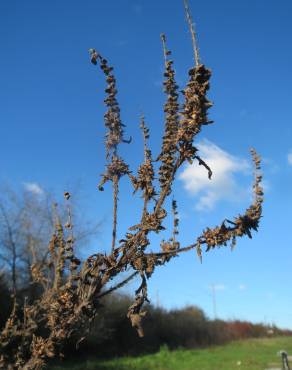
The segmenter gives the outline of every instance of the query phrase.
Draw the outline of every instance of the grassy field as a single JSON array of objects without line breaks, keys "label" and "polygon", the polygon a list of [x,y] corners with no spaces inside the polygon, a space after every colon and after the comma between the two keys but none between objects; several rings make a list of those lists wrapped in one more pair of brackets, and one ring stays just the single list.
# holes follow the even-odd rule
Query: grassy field
[{"label": "grassy field", "polygon": [[62,366],[50,368],[52,370],[62,370],[66,369],[79,370],[178,370],[234,370],[238,369],[245,370],[263,370],[267,368],[281,368],[280,358],[276,356],[279,350],[286,350],[290,355],[292,352],[292,337],[281,337],[283,338],[257,339],[234,342],[228,345],[199,350],[179,350],[171,352],[166,349],[162,348],[160,352],[156,354],[143,356],[135,358],[120,358],[102,362],[92,359],[82,363],[68,362]]}]

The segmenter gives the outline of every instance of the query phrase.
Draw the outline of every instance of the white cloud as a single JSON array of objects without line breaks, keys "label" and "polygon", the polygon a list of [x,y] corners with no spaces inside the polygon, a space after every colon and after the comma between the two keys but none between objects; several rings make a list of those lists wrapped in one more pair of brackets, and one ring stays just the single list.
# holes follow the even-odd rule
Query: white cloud
[{"label": "white cloud", "polygon": [[244,284],[240,284],[239,286],[239,290],[243,291],[247,289],[247,286]]},{"label": "white cloud", "polygon": [[122,47],[126,46],[128,43],[128,41],[126,40],[120,40],[117,42],[117,46]]},{"label": "white cloud", "polygon": [[264,173],[272,174],[273,175],[279,173],[279,172],[281,169],[278,163],[274,160],[270,158],[264,157],[262,159],[262,164],[264,167]]},{"label": "white cloud", "polygon": [[226,290],[226,286],[223,284],[215,284],[211,286],[210,287],[210,288],[215,290],[217,291],[221,291]]},{"label": "white cloud", "polygon": [[271,182],[268,180],[263,180],[261,184],[262,187],[265,194],[270,192],[272,188]]},{"label": "white cloud", "polygon": [[44,194],[44,190],[36,183],[30,182],[26,182],[28,183],[23,183],[24,188],[29,192],[30,192],[36,195],[42,195]]},{"label": "white cloud", "polygon": [[288,154],[287,158],[288,160],[288,164],[291,165],[292,165],[292,152],[291,150]]},{"label": "white cloud", "polygon": [[197,146],[199,150],[201,158],[209,165],[213,172],[212,180],[209,180],[208,178],[206,169],[202,166],[198,166],[198,162],[195,162],[191,165],[187,165],[179,177],[183,182],[185,189],[191,194],[198,197],[198,201],[196,205],[196,210],[203,210],[207,211],[213,209],[217,202],[223,199],[231,201],[234,201],[238,199],[240,193],[246,193],[246,189],[240,188],[236,181],[235,174],[247,174],[250,170],[250,165],[247,160],[234,156],[225,151],[213,143],[207,140],[202,140]]}]

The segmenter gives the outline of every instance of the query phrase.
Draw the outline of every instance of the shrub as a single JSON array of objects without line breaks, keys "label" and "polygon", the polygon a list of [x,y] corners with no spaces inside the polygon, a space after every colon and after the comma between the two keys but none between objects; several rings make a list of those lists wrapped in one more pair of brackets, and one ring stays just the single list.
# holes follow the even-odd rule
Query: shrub
[{"label": "shrub", "polygon": [[[166,102],[164,106],[165,118],[165,126],[160,153],[154,158],[148,146],[149,131],[143,116],[140,124],[144,140],[144,160],[134,175],[119,153],[119,144],[130,143],[131,139],[126,140],[124,134],[125,126],[122,122],[117,96],[117,87],[113,69],[105,58],[94,49],[90,49],[90,57],[93,65],[99,65],[105,76],[107,85],[105,102],[107,109],[104,118],[107,131],[105,144],[107,165],[98,188],[103,191],[106,184],[111,183],[113,191],[113,221],[111,250],[110,254],[96,253],[88,257],[83,263],[74,254],[74,237],[70,207],[68,207],[68,219],[64,226],[56,212],[55,223],[55,230],[49,243],[48,251],[50,257],[46,264],[32,263],[31,270],[33,280],[42,287],[42,295],[30,305],[25,301],[24,308],[20,309],[15,295],[13,310],[0,336],[0,364],[1,368],[38,369],[42,368],[47,360],[56,356],[63,356],[63,347],[70,337],[77,334],[79,344],[88,332],[88,328],[97,315],[104,297],[126,284],[136,276],[140,278],[140,284],[137,288],[134,302],[129,306],[127,315],[140,337],[144,335],[142,321],[146,314],[144,304],[148,302],[147,291],[147,281],[158,267],[166,264],[181,253],[193,250],[202,258],[202,247],[207,251],[230,244],[233,248],[237,238],[245,236],[252,237],[251,231],[257,230],[262,211],[263,192],[260,185],[262,177],[258,172],[260,168],[260,158],[253,149],[252,155],[256,171],[254,186],[254,201],[246,211],[232,220],[225,220],[216,227],[205,229],[189,246],[181,246],[178,240],[179,225],[176,200],[172,201],[173,228],[170,232],[168,240],[161,240],[159,253],[149,251],[151,233],[159,234],[165,228],[164,224],[168,213],[166,200],[170,197],[177,172],[184,163],[196,163],[206,169],[206,174],[211,180],[212,172],[209,166],[200,156],[194,141],[205,125],[213,123],[208,117],[208,111],[212,104],[207,97],[211,72],[200,60],[195,32],[186,0],[185,3],[186,11],[192,38],[195,63],[188,73],[189,80],[182,93],[184,104],[179,104],[179,91],[175,79],[175,72],[166,43],[166,37],[162,34],[162,39],[165,62],[164,83]],[[129,178],[135,193],[141,193],[144,201],[140,216],[136,224],[130,226],[123,239],[117,241],[118,205],[119,185],[123,177]],[[118,276],[123,276],[126,271],[130,274],[119,283],[109,288],[109,284]],[[185,315],[190,318],[194,313],[186,310]],[[69,202],[70,195],[67,191],[64,198]]]}]

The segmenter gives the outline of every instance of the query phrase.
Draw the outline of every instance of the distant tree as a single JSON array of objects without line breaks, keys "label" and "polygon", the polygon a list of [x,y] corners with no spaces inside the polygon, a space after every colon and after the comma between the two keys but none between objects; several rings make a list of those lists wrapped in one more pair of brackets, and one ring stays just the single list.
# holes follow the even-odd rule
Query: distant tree
[{"label": "distant tree", "polygon": [[[161,240],[161,252],[149,251],[151,233],[159,234],[165,228],[164,224],[167,216],[166,201],[172,193],[173,182],[179,169],[186,162],[191,163],[195,162],[206,168],[207,175],[211,180],[212,172],[209,166],[199,155],[198,149],[194,144],[194,140],[204,126],[212,123],[207,116],[207,111],[212,105],[206,95],[208,90],[211,73],[200,60],[195,32],[186,0],[185,5],[193,43],[195,64],[189,71],[189,80],[182,93],[184,102],[181,106],[179,102],[179,91],[175,79],[175,73],[169,51],[166,45],[166,37],[162,34],[162,39],[165,62],[164,87],[167,97],[164,107],[165,117],[165,128],[160,152],[154,159],[147,143],[149,136],[144,117],[141,118],[141,127],[144,140],[144,161],[139,167],[135,176],[118,152],[120,143],[131,141],[124,138],[124,125],[121,120],[120,109],[116,96],[117,92],[116,81],[112,68],[105,59],[94,49],[90,50],[92,64],[101,66],[107,82],[105,103],[108,109],[104,117],[107,130],[106,139],[106,169],[99,186],[99,190],[104,190],[104,184],[111,182],[113,190],[113,219],[111,252],[107,254],[98,252],[90,256],[82,263],[74,254],[74,238],[70,208],[68,208],[68,220],[63,226],[60,217],[55,219],[55,230],[49,244],[49,257],[46,268],[36,260],[31,267],[32,278],[44,288],[41,297],[31,305],[26,303],[19,316],[16,300],[11,315],[0,337],[0,363],[2,368],[41,369],[49,358],[62,355],[62,346],[75,332],[80,336],[79,342],[83,339],[89,324],[97,315],[103,298],[129,282],[133,277],[138,276],[141,281],[135,293],[135,299],[128,309],[128,317],[140,336],[143,336],[142,321],[146,314],[143,305],[148,301],[147,292],[147,282],[157,267],[164,265],[180,253],[196,249],[198,257],[202,258],[202,248],[206,246],[206,251],[225,246],[230,242],[233,248],[238,237],[247,236],[251,238],[251,230],[257,230],[262,211],[263,193],[260,185],[262,177],[258,172],[260,168],[260,159],[253,149],[252,154],[256,170],[254,185],[254,201],[246,211],[232,220],[224,220],[219,226],[205,229],[189,246],[181,246],[178,240],[178,218],[176,200],[172,201],[173,228],[170,233],[168,240]],[[130,226],[123,239],[117,241],[118,207],[119,183],[124,175],[130,179],[135,192],[141,192],[144,201],[140,217],[135,225]],[[129,276],[116,285],[109,287],[113,279],[129,270]],[[70,194],[65,192],[65,198],[69,203]]]},{"label": "distant tree", "polygon": [[48,254],[47,247],[47,241],[51,234],[54,228],[54,221],[50,207],[48,193],[44,196],[40,196],[25,190],[19,194],[7,187],[1,191],[0,206],[0,258],[7,277],[11,277],[11,288],[15,295],[20,288],[27,285],[32,282],[30,265],[31,267],[33,255],[38,261],[45,260]]},{"label": "distant tree", "polygon": [[[48,260],[49,255],[48,246],[48,241],[54,231],[55,225],[56,211],[62,220],[66,218],[67,208],[62,204],[57,205],[52,193],[39,188],[35,191],[25,188],[17,192],[7,185],[1,188],[0,203],[0,262],[7,281],[12,293],[17,294],[23,293],[27,295],[33,281],[31,268],[32,264],[36,262],[45,266]],[[79,246],[100,231],[100,223],[94,223],[87,221],[78,220],[78,224],[75,229],[75,238],[78,242]],[[78,205],[73,204],[73,210]]]}]

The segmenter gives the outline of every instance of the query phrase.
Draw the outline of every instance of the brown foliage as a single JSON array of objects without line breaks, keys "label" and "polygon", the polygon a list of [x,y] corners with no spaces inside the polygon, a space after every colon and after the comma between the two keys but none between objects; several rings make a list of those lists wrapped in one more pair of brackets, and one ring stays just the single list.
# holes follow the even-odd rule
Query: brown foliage
[{"label": "brown foliage", "polygon": [[[180,253],[194,249],[201,259],[203,245],[207,251],[216,247],[226,246],[229,241],[234,248],[237,237],[247,236],[251,237],[251,230],[257,230],[262,210],[263,193],[260,185],[262,177],[257,173],[260,169],[260,159],[253,149],[252,155],[256,170],[254,189],[255,198],[253,204],[241,215],[232,220],[224,220],[219,226],[205,229],[193,243],[182,248],[177,240],[178,229],[177,206],[175,201],[171,204],[174,218],[172,235],[169,240],[161,242],[161,253],[148,252],[149,236],[152,232],[158,233],[165,228],[163,224],[167,216],[165,201],[172,192],[173,181],[179,169],[186,161],[191,163],[195,160],[206,168],[210,180],[213,172],[198,154],[198,150],[193,143],[203,126],[212,123],[207,116],[208,110],[212,105],[206,95],[209,88],[210,70],[200,63],[195,35],[188,8],[186,3],[187,14],[194,44],[195,66],[189,70],[189,80],[183,92],[184,104],[180,107],[172,60],[168,60],[170,53],[166,47],[166,37],[162,36],[165,64],[165,80],[164,85],[167,98],[164,108],[165,114],[165,126],[161,151],[157,159],[159,163],[158,178],[160,186],[156,185],[152,155],[146,144],[149,134],[143,117],[141,123],[144,140],[144,160],[135,177],[118,152],[119,143],[132,141],[124,139],[124,126],[121,121],[119,105],[117,99],[117,89],[113,69],[103,57],[94,49],[90,49],[91,61],[93,65],[100,65],[107,82],[105,103],[107,108],[104,118],[107,131],[105,144],[107,165],[99,186],[100,191],[107,182],[112,182],[113,190],[113,220],[112,245],[110,254],[97,253],[90,256],[82,263],[74,254],[74,238],[70,210],[68,206],[68,222],[63,226],[56,214],[55,230],[48,247],[50,257],[46,265],[33,263],[31,269],[34,280],[43,287],[43,294],[32,304],[25,303],[23,309],[19,308],[15,296],[13,310],[0,337],[0,369],[41,369],[49,358],[62,355],[62,346],[76,331],[80,336],[80,342],[97,314],[102,298],[125,284],[138,274],[142,282],[135,293],[135,300],[128,310],[128,315],[133,327],[137,329],[139,336],[143,336],[142,322],[146,312],[142,307],[147,300],[147,281],[153,273],[156,267],[163,265]],[[141,217],[135,225],[131,226],[122,240],[116,242],[119,181],[125,175],[129,177],[135,192],[141,191],[144,201]],[[131,275],[116,286],[108,288],[108,284],[119,274],[132,270]],[[66,192],[63,197],[69,202],[70,194]]]}]

